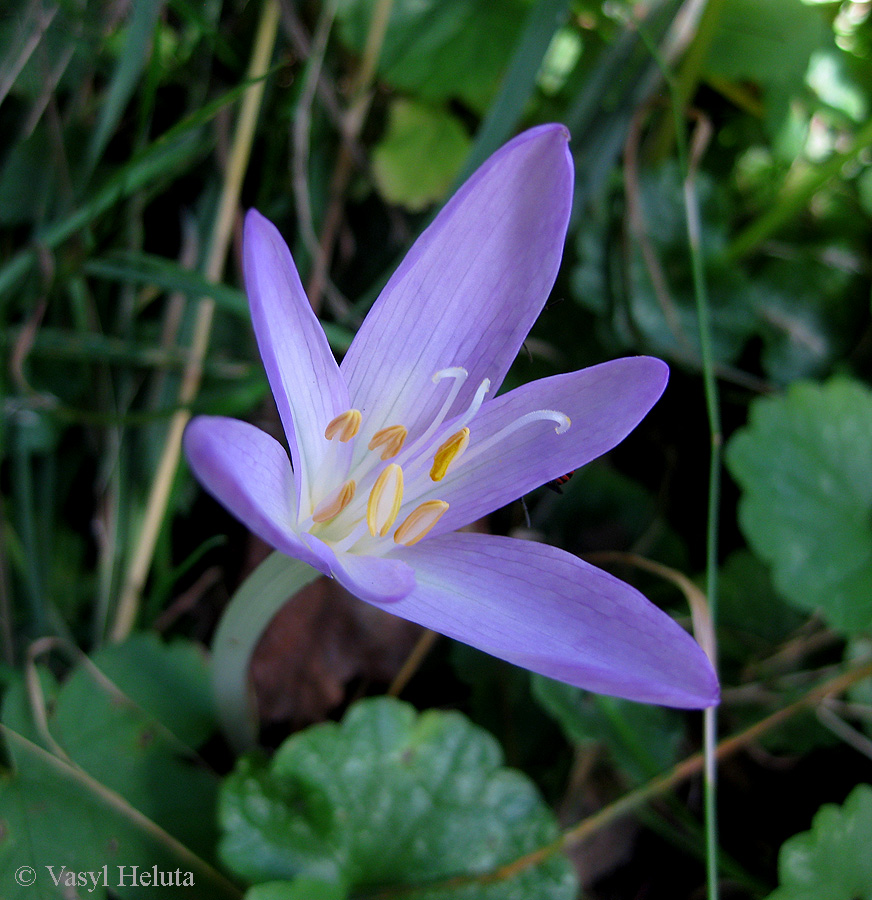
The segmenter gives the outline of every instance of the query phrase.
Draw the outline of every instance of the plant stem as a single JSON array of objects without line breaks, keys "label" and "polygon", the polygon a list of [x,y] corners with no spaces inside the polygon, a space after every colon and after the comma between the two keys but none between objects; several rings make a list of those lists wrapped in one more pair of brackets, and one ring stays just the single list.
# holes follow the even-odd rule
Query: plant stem
[{"label": "plant stem", "polygon": [[[717,616],[718,582],[718,523],[722,440],[719,401],[711,347],[711,331],[699,225],[699,212],[694,183],[695,168],[690,165],[683,185],[687,217],[688,242],[691,256],[699,326],[705,399],[710,433],[710,444],[706,552],[706,591],[709,615],[712,626],[712,665],[717,667],[715,639]],[[704,773],[705,818],[708,900],[717,900],[719,895],[717,827],[716,764],[714,752],[717,742],[717,720],[716,707],[710,707],[704,711],[704,743],[706,763]]]},{"label": "plant stem", "polygon": [[319,573],[306,564],[275,551],[252,572],[235,593],[222,615],[212,643],[211,680],[219,721],[231,745],[239,752],[248,752],[256,746],[257,732],[257,712],[249,685],[248,670],[258,642],[272,619],[288,600],[317,578]]},{"label": "plant stem", "polygon": [[[684,121],[685,107],[680,89],[659,49],[640,32],[659,67],[670,94],[679,167],[683,175],[683,192],[687,236],[698,322],[704,393],[710,439],[706,541],[706,587],[708,631],[705,648],[713,667],[717,670],[716,645],[718,583],[718,530],[722,435],[718,392],[714,372],[710,318],[698,202],[695,187],[695,177],[699,162],[711,136],[711,126],[706,119],[700,118],[688,151]],[[719,886],[717,827],[716,760],[717,729],[716,706],[704,710],[704,786],[707,900],[719,900]]]}]

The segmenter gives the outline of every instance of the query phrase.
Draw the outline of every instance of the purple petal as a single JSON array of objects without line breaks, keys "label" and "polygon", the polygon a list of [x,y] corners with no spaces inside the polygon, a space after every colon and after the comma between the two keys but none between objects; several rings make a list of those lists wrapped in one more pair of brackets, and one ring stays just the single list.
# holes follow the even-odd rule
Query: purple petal
[{"label": "purple petal", "polygon": [[254,533],[281,552],[305,562],[325,573],[329,572],[325,555],[309,548],[294,531],[296,515],[292,505],[295,495],[294,478],[286,452],[278,442],[264,432],[245,422],[225,417],[198,416],[189,423],[184,433],[184,448],[192,470],[205,489]]},{"label": "purple petal", "polygon": [[[545,302],[558,271],[571,204],[573,169],[564,126],[546,125],[523,133],[494,154],[463,186],[414,245],[377,300],[341,364],[356,405],[364,412],[363,434],[368,439],[374,431],[386,425],[403,424],[413,436],[426,428],[447,394],[447,386],[435,391],[431,379],[437,371],[454,366],[466,367],[470,375],[453,404],[454,413],[467,406],[482,379],[490,377],[494,393]],[[367,423],[367,411],[377,414]]]},{"label": "purple petal", "polygon": [[244,274],[255,334],[272,391],[288,438],[299,493],[297,508],[301,518],[310,513],[313,484],[322,466],[335,472],[343,470],[350,456],[351,447],[338,441],[328,441],[324,436],[325,427],[337,415],[349,408],[348,392],[324,333],[307,299],[288,248],[275,227],[254,209],[246,215],[244,239]]},{"label": "purple petal", "polygon": [[706,656],[689,634],[629,585],[563,551],[549,546],[502,537],[469,533],[456,533],[425,541],[395,554],[414,567],[417,586],[408,596],[390,607],[391,612],[530,670],[589,690],[639,701],[684,708],[700,708],[719,702],[718,680]]},{"label": "purple petal", "polygon": [[401,560],[344,553],[336,555],[332,549],[313,536],[307,534],[304,539],[313,549],[325,555],[330,568],[330,573],[351,593],[363,600],[376,605],[395,602],[408,595],[415,585],[414,572],[410,566]]},{"label": "purple petal", "polygon": [[[558,375],[532,382],[484,404],[470,426],[470,443],[465,455],[449,468],[447,476],[424,496],[448,501],[449,508],[432,533],[436,535],[452,531],[499,508],[548,481],[584,465],[620,443],[644,417],[663,392],[668,378],[668,366],[652,357],[635,357],[615,360],[572,373]],[[557,435],[554,421],[544,420],[525,424],[477,456],[476,448],[507,425],[530,412],[543,409],[560,411],[572,420],[567,431]]]}]

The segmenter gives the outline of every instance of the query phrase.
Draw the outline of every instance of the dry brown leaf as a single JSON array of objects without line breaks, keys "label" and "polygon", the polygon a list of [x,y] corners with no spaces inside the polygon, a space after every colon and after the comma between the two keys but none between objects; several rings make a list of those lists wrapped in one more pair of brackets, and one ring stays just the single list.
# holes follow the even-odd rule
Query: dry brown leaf
[{"label": "dry brown leaf", "polygon": [[265,723],[287,722],[293,730],[324,719],[345,701],[347,688],[352,681],[388,685],[414,646],[421,632],[419,627],[354,598],[332,579],[319,578],[296,595],[277,614],[260,640],[252,661],[251,670],[261,721]]}]

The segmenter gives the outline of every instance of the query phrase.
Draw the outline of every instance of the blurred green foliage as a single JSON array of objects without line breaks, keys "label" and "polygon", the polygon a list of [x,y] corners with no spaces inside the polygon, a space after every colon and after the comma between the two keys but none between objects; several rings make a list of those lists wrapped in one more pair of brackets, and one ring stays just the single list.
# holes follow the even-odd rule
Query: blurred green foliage
[{"label": "blurred green foliage", "polygon": [[[252,900],[334,900],[384,882],[403,889],[426,877],[466,876],[547,844],[558,832],[529,778],[571,819],[633,786],[648,784],[700,743],[693,717],[580,694],[466,650],[446,652],[437,646],[407,691],[418,706],[451,706],[461,711],[420,715],[390,700],[355,702],[361,693],[381,693],[383,685],[348,684],[343,725],[318,725],[286,742],[282,723],[265,733],[265,747],[281,743],[270,764],[249,758],[234,765],[216,732],[202,646],[210,640],[218,609],[252,563],[244,532],[200,493],[184,466],[174,473],[136,619],[137,633],[120,645],[109,640],[141,533],[171,417],[179,408],[238,416],[275,426],[241,288],[235,239],[219,284],[207,273],[240,100],[264,2],[137,0],[131,3],[24,1],[0,15],[0,682],[3,684],[4,772],[0,781],[0,895],[61,897],[46,881],[16,889],[5,873],[21,864],[97,870],[112,852],[146,865],[200,867],[203,897],[242,896],[227,872],[254,882]],[[705,564],[705,501],[709,444],[701,375],[701,334],[688,234],[688,196],[699,206],[698,245],[709,302],[727,470],[720,514],[720,602],[716,632],[724,687],[722,734],[750,725],[802,697],[824,677],[868,658],[872,638],[872,14],[861,0],[392,0],[384,44],[368,59],[375,0],[284,3],[237,210],[257,205],[290,240],[305,281],[325,262],[326,280],[314,300],[337,355],[408,245],[463,176],[521,127],[561,120],[571,131],[577,190],[564,266],[545,310],[510,373],[507,385],[633,353],[660,354],[672,367],[670,388],[626,445],[574,477],[561,496],[538,490],[485,526],[502,533],[526,534],[578,553],[629,551],[702,585]],[[871,830],[868,787],[857,787],[841,807],[824,806],[810,830],[779,845],[824,803],[843,802],[869,754],[872,696],[868,679],[837,700],[771,729],[722,774],[724,871],[736,896],[776,900],[869,896],[867,839]],[[657,850],[599,883],[583,879],[586,896],[698,896],[704,855],[695,791],[674,793],[644,813],[645,834],[658,834]],[[573,896],[573,882],[561,855],[498,888],[465,884],[449,895],[468,897]],[[687,621],[686,598],[675,581],[639,569],[625,554],[619,574]],[[184,404],[181,391],[203,296],[216,304],[198,391]],[[411,828],[424,848],[447,841],[454,856],[385,849],[398,831]],[[415,806],[435,766],[452,764],[429,794],[444,802]],[[465,761],[444,748],[460,738],[479,755]],[[503,768],[498,743],[524,775]],[[221,778],[222,839],[214,808]]]}]

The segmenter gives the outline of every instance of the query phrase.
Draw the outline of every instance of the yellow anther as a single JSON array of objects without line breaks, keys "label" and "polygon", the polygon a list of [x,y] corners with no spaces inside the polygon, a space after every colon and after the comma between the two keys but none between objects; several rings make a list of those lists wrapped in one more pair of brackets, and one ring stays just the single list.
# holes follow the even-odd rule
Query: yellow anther
[{"label": "yellow anther", "polygon": [[367,506],[367,524],[369,531],[372,536],[378,535],[382,537],[388,533],[396,518],[402,505],[403,489],[403,470],[398,464],[390,464],[381,472],[371,490]]},{"label": "yellow anther", "polygon": [[463,453],[468,445],[470,432],[468,427],[465,427],[450,437],[439,447],[434,456],[434,461],[430,473],[431,480],[440,481],[445,475],[450,464]]},{"label": "yellow anther", "polygon": [[409,514],[394,534],[394,541],[405,546],[412,546],[426,536],[438,522],[449,506],[447,502],[439,500],[430,500],[421,504]]},{"label": "yellow anther", "polygon": [[358,433],[360,426],[362,417],[360,411],[356,409],[349,409],[332,419],[325,429],[325,437],[329,440],[336,438],[342,442],[347,442],[353,438]]},{"label": "yellow anther", "polygon": [[355,480],[349,480],[333,492],[317,506],[312,515],[313,522],[318,523],[326,522],[338,515],[352,501],[356,488]]},{"label": "yellow anther", "polygon": [[382,446],[381,459],[386,460],[398,454],[402,448],[405,442],[408,433],[406,428],[401,425],[394,425],[379,430],[373,436],[368,445],[368,449],[374,450]]}]

